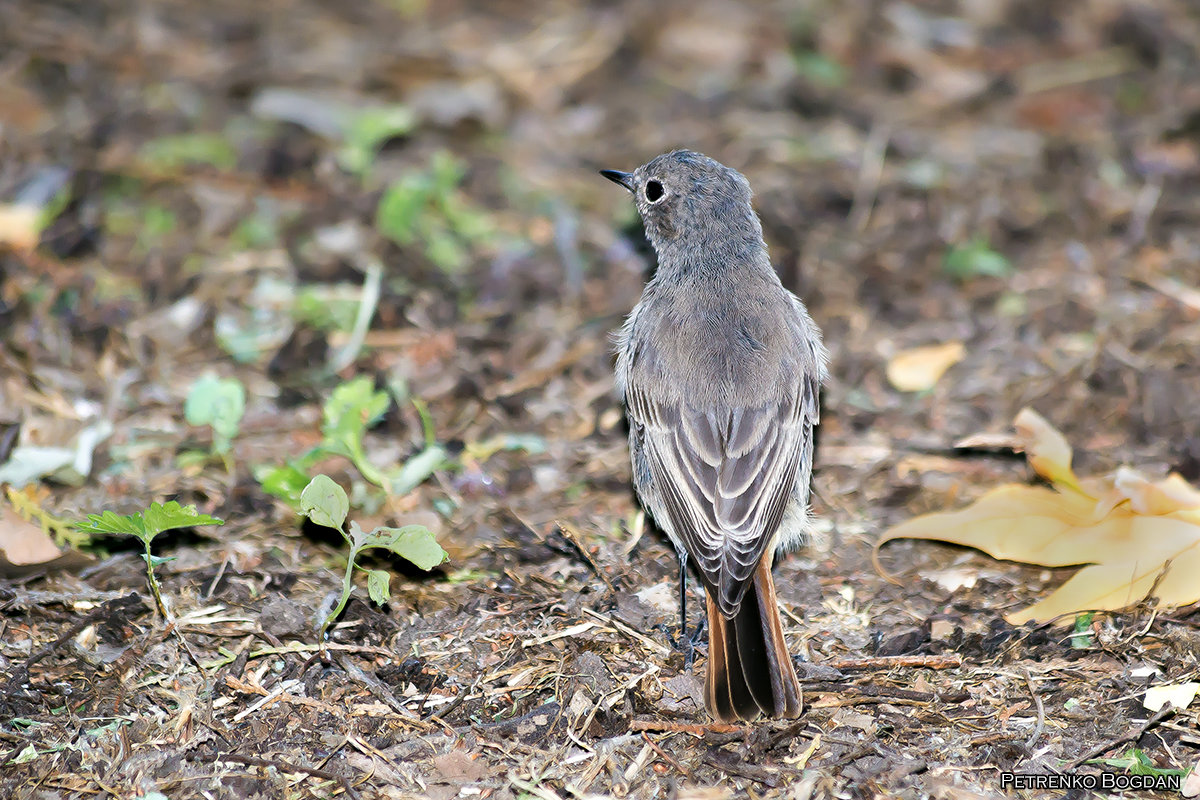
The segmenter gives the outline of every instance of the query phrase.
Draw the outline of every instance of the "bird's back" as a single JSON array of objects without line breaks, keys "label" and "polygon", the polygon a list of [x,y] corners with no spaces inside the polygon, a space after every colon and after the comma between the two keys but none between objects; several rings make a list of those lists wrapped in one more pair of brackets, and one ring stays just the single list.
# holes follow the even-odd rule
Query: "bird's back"
[{"label": "bird's back", "polygon": [[[794,392],[806,373],[817,369],[805,329],[805,321],[794,297],[774,279],[746,273],[730,276],[695,276],[683,281],[653,287],[644,299],[637,322],[638,356],[630,365],[631,375],[667,400],[680,400],[697,409],[719,406],[727,408],[760,406]],[[704,288],[692,284],[705,282],[716,285]]]}]

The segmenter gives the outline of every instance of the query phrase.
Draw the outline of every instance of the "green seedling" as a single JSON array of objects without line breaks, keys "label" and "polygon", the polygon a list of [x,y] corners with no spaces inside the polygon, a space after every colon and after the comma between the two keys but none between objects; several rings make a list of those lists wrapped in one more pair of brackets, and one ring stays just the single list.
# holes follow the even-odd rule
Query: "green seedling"
[{"label": "green seedling", "polygon": [[146,143],[140,150],[141,158],[150,165],[168,171],[175,171],[195,166],[209,166],[226,171],[234,169],[237,163],[237,150],[221,135],[209,133],[188,133],[157,138]]},{"label": "green seedling", "polygon": [[1091,632],[1091,628],[1094,617],[1094,613],[1088,612],[1077,616],[1074,622],[1071,639],[1071,647],[1074,649],[1085,649],[1090,648],[1093,644],[1093,640]]},{"label": "green seedling", "polygon": [[345,491],[329,477],[322,474],[313,478],[301,493],[301,513],[316,524],[337,529],[342,534],[350,548],[339,602],[322,622],[319,631],[320,640],[324,640],[327,629],[345,609],[353,588],[352,577],[356,567],[367,573],[368,594],[373,602],[381,605],[390,599],[390,574],[383,570],[370,570],[357,565],[357,558],[362,551],[374,548],[386,550],[407,560],[422,570],[429,570],[447,560],[448,556],[428,529],[419,525],[411,525],[398,528],[379,527],[365,533],[354,520],[349,523],[349,533],[342,531],[349,509],[349,501]]},{"label": "green seedling", "polygon": [[986,238],[977,237],[970,242],[954,246],[946,253],[943,263],[943,270],[949,275],[959,280],[967,280],[978,277],[1006,277],[1012,274],[1013,268],[1008,258],[991,248]]},{"label": "green seedling", "polygon": [[223,520],[198,512],[194,506],[181,506],[176,500],[162,504],[154,501],[146,511],[128,515],[119,515],[111,511],[106,511],[99,515],[89,514],[85,523],[80,523],[79,529],[89,534],[113,534],[133,536],[143,543],[144,549],[142,556],[146,563],[148,584],[156,602],[157,608],[164,620],[170,621],[172,618],[165,605],[154,571],[155,567],[173,558],[154,556],[151,551],[151,543],[156,536],[165,531],[182,528],[224,524]]},{"label": "green seedling", "polygon": [[382,472],[366,458],[363,437],[367,429],[379,421],[387,410],[390,401],[386,391],[376,391],[372,380],[366,376],[360,376],[337,387],[324,407],[322,433],[324,438],[321,446],[326,453],[340,455],[349,459],[366,479],[372,483],[387,488],[386,479]]},{"label": "green seedling", "polygon": [[407,174],[386,188],[377,207],[376,225],[383,235],[404,246],[421,244],[427,259],[441,269],[450,272],[458,271],[466,265],[472,248],[487,244],[497,235],[491,215],[472,204],[458,188],[465,173],[462,163],[446,152],[438,152],[426,170]]},{"label": "green seedling", "polygon": [[192,385],[185,403],[185,418],[189,424],[198,426],[207,425],[212,429],[211,455],[222,457],[228,471],[232,471],[229,456],[233,438],[238,434],[241,420],[245,410],[245,391],[241,382],[235,378],[219,378],[214,375],[205,375]]},{"label": "green seedling", "polygon": [[353,328],[361,302],[362,287],[348,283],[339,284],[309,284],[299,287],[292,309],[292,315],[298,322],[310,325],[318,330],[350,332]]},{"label": "green seedling", "polygon": [[366,175],[373,165],[380,149],[389,140],[403,136],[414,130],[418,122],[416,114],[409,108],[402,106],[393,106],[384,108],[366,109],[355,113],[345,126],[343,144],[336,156],[339,165],[348,172],[361,178]]},{"label": "green seedling", "polygon": [[1157,767],[1142,749],[1130,748],[1122,757],[1116,758],[1093,759],[1084,763],[1095,765],[1103,765],[1123,769],[1126,773],[1138,775],[1171,776],[1183,777],[1187,774],[1187,770],[1179,769],[1165,769]]},{"label": "green seedling", "polygon": [[792,52],[792,58],[797,71],[802,77],[816,85],[826,88],[837,88],[843,86],[847,80],[847,70],[841,64],[827,56],[815,50],[800,49]]},{"label": "green seedling", "polygon": [[366,431],[381,419],[391,402],[386,391],[376,391],[370,377],[362,376],[337,386],[323,409],[322,442],[301,457],[290,461],[284,466],[259,470],[256,476],[264,491],[283,500],[296,509],[301,509],[300,494],[309,481],[311,468],[331,454],[348,458],[366,480],[390,494],[403,494],[411,490],[449,463],[445,449],[437,442],[428,410],[419,401],[413,400],[422,420],[425,436],[425,448],[401,465],[385,471],[370,462],[366,455],[363,439]]}]

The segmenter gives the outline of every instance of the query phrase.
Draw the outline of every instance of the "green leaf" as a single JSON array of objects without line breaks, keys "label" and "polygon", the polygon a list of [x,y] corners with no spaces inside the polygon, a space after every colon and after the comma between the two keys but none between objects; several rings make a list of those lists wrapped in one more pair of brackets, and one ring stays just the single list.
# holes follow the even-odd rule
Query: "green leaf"
[{"label": "green leaf", "polygon": [[141,512],[131,515],[118,515],[112,511],[106,511],[99,515],[89,514],[86,522],[79,525],[80,529],[88,533],[109,534],[131,535],[144,540],[146,532]]},{"label": "green leaf", "polygon": [[402,245],[411,244],[416,238],[417,221],[423,213],[428,213],[432,187],[429,177],[423,174],[409,174],[388,186],[381,196],[376,215],[376,225],[382,235]]},{"label": "green leaf", "polygon": [[793,61],[800,75],[811,82],[827,88],[835,88],[846,84],[847,71],[841,64],[818,52],[810,51],[793,52]]},{"label": "green leaf", "polygon": [[360,176],[364,175],[373,164],[378,151],[388,140],[402,136],[414,130],[417,124],[417,115],[410,109],[402,105],[358,111],[345,127],[345,143],[337,155],[339,165],[348,172]]},{"label": "green leaf", "polygon": [[363,450],[362,437],[368,427],[378,421],[387,410],[390,400],[386,391],[375,391],[370,377],[363,376],[342,384],[336,388],[325,405],[323,431],[325,439],[321,446],[326,452],[350,458],[366,479],[382,487],[386,479],[379,469],[368,461]]},{"label": "green leaf", "polygon": [[307,323],[320,330],[351,331],[354,327],[362,297],[362,288],[351,284],[328,285],[324,284],[311,284],[299,288],[292,311],[293,317],[299,322]]},{"label": "green leaf", "polygon": [[37,749],[32,743],[24,747],[17,755],[10,760],[9,764],[20,764],[27,763],[36,759],[39,755]]},{"label": "green leaf", "polygon": [[360,376],[336,387],[324,407],[323,435],[329,440],[360,443],[364,431],[379,420],[387,410],[390,402],[386,391],[375,391],[373,382],[368,376]]},{"label": "green leaf", "polygon": [[42,208],[38,216],[37,229],[40,233],[51,225],[57,217],[63,213],[69,205],[73,195],[70,182],[66,182]]},{"label": "green leaf", "polygon": [[985,238],[978,237],[969,243],[955,246],[948,251],[943,262],[943,270],[951,276],[960,280],[964,280],[976,277],[1006,277],[1012,274],[1013,268],[1010,261],[1003,255],[991,249]]},{"label": "green leaf", "polygon": [[432,157],[430,167],[434,188],[438,195],[443,197],[453,189],[458,186],[465,174],[466,168],[462,161],[445,150],[439,150]]},{"label": "green leaf", "polygon": [[400,469],[390,472],[387,476],[388,489],[393,494],[399,495],[407,493],[430,477],[434,472],[448,464],[447,451],[440,445],[435,444],[424,449],[409,459]]},{"label": "green leaf", "polygon": [[282,500],[294,509],[299,510],[301,506],[301,494],[310,480],[308,474],[297,466],[293,461],[283,466],[258,468],[255,472],[255,476],[263,491]]},{"label": "green leaf", "polygon": [[223,520],[199,513],[194,505],[183,507],[175,500],[165,504],[153,503],[146,511],[128,515],[119,515],[109,510],[99,515],[89,514],[87,522],[79,524],[79,529],[85,533],[131,535],[148,544],[155,536],[164,531],[178,528],[224,524]]},{"label": "green leaf", "polygon": [[496,229],[490,214],[462,200],[460,196],[456,194],[445,198],[442,205],[445,217],[454,233],[471,242],[478,243],[486,243],[495,237]]},{"label": "green leaf", "polygon": [[1145,752],[1136,748],[1131,748],[1121,757],[1115,757],[1095,759],[1084,762],[1088,764],[1098,764],[1123,769],[1128,773],[1139,775],[1174,776],[1183,777],[1187,774],[1187,770],[1175,769],[1165,769],[1157,767]]},{"label": "green leaf", "polygon": [[180,528],[213,525],[224,525],[224,520],[204,514],[199,513],[194,505],[182,506],[176,501],[170,501],[164,504],[154,502],[143,514],[143,523],[148,534],[152,537],[165,531]]},{"label": "green leaf", "polygon": [[210,425],[213,431],[213,452],[219,454],[228,452],[233,438],[237,435],[245,407],[245,391],[241,382],[235,378],[222,379],[214,375],[207,375],[194,382],[185,403],[185,418],[191,425]]},{"label": "green leaf", "polygon": [[188,450],[176,454],[175,463],[178,468],[185,470],[197,467],[202,467],[208,464],[213,455],[213,452],[208,452],[196,450]]},{"label": "green leaf", "polygon": [[211,166],[224,170],[233,170],[237,163],[237,152],[229,142],[219,135],[207,133],[192,133],[158,138],[147,143],[141,148],[141,156],[145,161],[164,169],[180,169],[188,166],[203,165]]},{"label": "green leaf", "polygon": [[368,570],[368,592],[372,601],[381,606],[390,599],[390,574],[382,570]]},{"label": "green leaf", "polygon": [[440,269],[447,272],[454,272],[460,270],[467,263],[469,254],[459,238],[440,225],[431,229],[426,237],[425,255],[432,263]]},{"label": "green leaf", "polygon": [[511,451],[522,451],[535,455],[545,453],[548,447],[544,438],[535,434],[514,434],[510,433],[495,436],[480,442],[472,442],[467,444],[465,450],[466,454],[476,460],[482,462],[487,460],[497,452],[502,450]]},{"label": "green leaf", "polygon": [[423,526],[417,525],[409,525],[400,528],[380,527],[357,538],[355,544],[360,549],[369,548],[378,548],[387,550],[404,558],[423,570],[429,570],[447,560],[449,556],[438,543],[433,533]]},{"label": "green leaf", "polygon": [[336,529],[341,530],[349,510],[349,503],[347,495],[340,485],[322,473],[314,477],[300,494],[300,512],[317,524]]},{"label": "green leaf", "polygon": [[139,233],[139,243],[148,246],[152,246],[173,232],[178,227],[178,218],[174,212],[162,206],[150,205],[145,208]]},{"label": "green leaf", "polygon": [[1077,616],[1075,620],[1071,640],[1071,647],[1075,649],[1085,649],[1091,647],[1093,643],[1091,632],[1091,625],[1094,618],[1094,613],[1088,612]]}]

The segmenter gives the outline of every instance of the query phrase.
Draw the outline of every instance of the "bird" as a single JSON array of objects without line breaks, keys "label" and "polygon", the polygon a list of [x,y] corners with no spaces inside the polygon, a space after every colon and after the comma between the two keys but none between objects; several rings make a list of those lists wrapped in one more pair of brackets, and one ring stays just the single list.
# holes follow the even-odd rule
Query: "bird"
[{"label": "bird", "polygon": [[770,260],[748,180],[739,172],[695,151],[680,149],[659,155],[631,172],[601,170],[602,175],[627,189],[633,196],[647,236],[657,255],[657,269],[616,336],[616,384],[628,418],[633,484],[641,504],[674,545],[680,561],[682,631],[687,630],[685,597],[688,562],[694,564],[706,595],[708,654],[704,693],[706,710],[719,722],[752,722],[760,717],[795,718],[803,711],[802,693],[785,640],[772,571],[776,555],[802,544],[809,521],[808,506],[820,388],[826,378],[828,357],[820,331],[801,300],[783,286]]}]

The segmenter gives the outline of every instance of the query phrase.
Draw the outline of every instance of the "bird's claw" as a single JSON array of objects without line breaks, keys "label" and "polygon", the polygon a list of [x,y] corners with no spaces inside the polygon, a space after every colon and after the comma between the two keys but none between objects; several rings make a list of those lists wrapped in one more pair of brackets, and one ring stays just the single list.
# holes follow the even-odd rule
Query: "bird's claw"
[{"label": "bird's claw", "polygon": [[702,641],[705,630],[703,619],[690,634],[685,627],[678,628],[678,635],[672,632],[672,628],[662,624],[654,625],[654,630],[662,632],[673,650],[683,654],[685,670],[690,669],[695,659],[697,645]]}]

